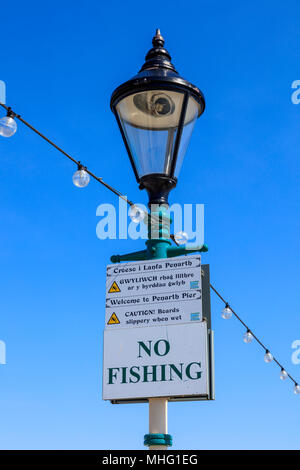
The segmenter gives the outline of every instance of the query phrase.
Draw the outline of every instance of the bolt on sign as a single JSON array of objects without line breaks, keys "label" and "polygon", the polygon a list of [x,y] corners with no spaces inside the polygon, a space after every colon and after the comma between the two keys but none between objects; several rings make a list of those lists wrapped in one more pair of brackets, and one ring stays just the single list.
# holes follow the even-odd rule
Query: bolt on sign
[{"label": "bolt on sign", "polygon": [[[172,259],[164,259],[108,265],[107,270],[106,295],[106,327],[113,329],[163,325],[202,321],[202,297],[201,274],[201,255],[192,256],[184,256]],[[117,317],[118,321],[113,321],[113,315]]]},{"label": "bolt on sign", "polygon": [[[104,334],[103,379],[103,399],[116,403],[132,403],[145,402],[152,397],[167,397],[171,401],[212,400],[214,396],[213,345],[213,333],[211,329],[209,265],[200,266],[200,256],[189,256],[170,260],[156,260],[108,266],[106,309],[106,324]],[[143,297],[145,295],[151,299],[151,305],[137,307],[131,303],[112,303],[111,299],[123,300]],[[197,297],[176,300],[169,296],[186,294],[198,292]],[[180,279],[186,280],[178,291],[165,282],[175,282]],[[126,323],[127,320],[144,319],[150,315],[151,321],[140,323]],[[174,308],[179,309],[180,320],[174,321]],[[155,279],[145,279],[144,271],[149,271]],[[143,289],[148,293],[137,295],[139,288]],[[167,296],[170,300],[159,301],[161,296]],[[158,318],[166,318],[159,322]]]}]

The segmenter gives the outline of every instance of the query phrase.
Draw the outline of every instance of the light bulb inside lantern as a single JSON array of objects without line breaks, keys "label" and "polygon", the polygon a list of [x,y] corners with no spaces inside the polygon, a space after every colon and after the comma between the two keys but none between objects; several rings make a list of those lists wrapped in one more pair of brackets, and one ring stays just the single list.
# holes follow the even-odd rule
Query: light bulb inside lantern
[{"label": "light bulb inside lantern", "polygon": [[283,369],[282,368],[280,375],[280,379],[283,380],[287,379],[288,375],[286,371]]},{"label": "light bulb inside lantern", "polygon": [[244,335],[243,337],[243,341],[246,343],[251,343],[253,339],[253,337],[252,333],[248,330]]},{"label": "light bulb inside lantern", "polygon": [[90,177],[88,173],[83,169],[78,169],[74,174],[72,179],[75,186],[81,188],[85,187],[89,184],[90,180]]},{"label": "light bulb inside lantern", "polygon": [[17,124],[15,120],[11,117],[9,116],[7,116],[0,119],[0,135],[4,137],[10,137],[16,133],[17,129]]},{"label": "light bulb inside lantern", "polygon": [[223,309],[222,314],[222,318],[225,319],[230,319],[232,315],[232,312],[230,308],[228,307],[230,306],[227,306]]},{"label": "light bulb inside lantern", "polygon": [[145,217],[146,215],[145,211],[136,205],[132,205],[129,210],[129,216],[133,222],[138,223],[142,221]]},{"label": "light bulb inside lantern", "polygon": [[267,350],[264,356],[264,360],[267,364],[268,363],[272,362],[273,358],[272,354],[268,351]]},{"label": "light bulb inside lantern", "polygon": [[180,231],[176,233],[174,237],[175,240],[178,245],[182,245],[186,244],[189,238],[189,237],[187,233],[183,231]]}]

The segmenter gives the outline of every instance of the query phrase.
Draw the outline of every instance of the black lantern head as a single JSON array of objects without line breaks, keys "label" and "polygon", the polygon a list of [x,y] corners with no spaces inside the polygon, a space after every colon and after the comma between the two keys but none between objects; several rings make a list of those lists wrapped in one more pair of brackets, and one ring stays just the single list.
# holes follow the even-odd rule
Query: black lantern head
[{"label": "black lantern head", "polygon": [[171,62],[171,58],[168,52],[164,47],[164,41],[158,29],[152,42],[154,47],[148,52],[145,63],[139,73],[130,80],[118,87],[113,93],[111,99],[111,107],[116,117],[136,178],[141,188],[146,188],[151,197],[151,203],[166,203],[169,190],[176,186],[177,179],[196,119],[203,113],[205,106],[204,96],[199,89],[182,78],[175,69]]}]

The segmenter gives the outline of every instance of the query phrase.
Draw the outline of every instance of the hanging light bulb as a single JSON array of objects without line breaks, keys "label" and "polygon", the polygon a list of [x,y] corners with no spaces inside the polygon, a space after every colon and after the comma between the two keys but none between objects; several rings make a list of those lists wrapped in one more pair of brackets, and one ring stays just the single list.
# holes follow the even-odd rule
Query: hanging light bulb
[{"label": "hanging light bulb", "polygon": [[273,361],[273,357],[271,353],[267,350],[266,351],[266,352],[264,356],[264,361],[267,363],[269,363]]},{"label": "hanging light bulb", "polygon": [[145,217],[146,215],[145,211],[136,205],[132,205],[129,210],[129,216],[133,222],[138,223],[142,221]]},{"label": "hanging light bulb", "polygon": [[251,343],[253,339],[253,336],[251,332],[249,331],[251,330],[247,330],[243,337],[243,341],[246,343]]},{"label": "hanging light bulb", "polygon": [[288,375],[286,371],[282,368],[281,371],[280,376],[280,378],[283,382],[283,380],[287,379]]},{"label": "hanging light bulb", "polygon": [[232,315],[232,312],[228,304],[226,304],[225,307],[222,312],[222,318],[225,319],[230,319]]},{"label": "hanging light bulb", "polygon": [[73,174],[73,178],[72,178],[74,186],[81,188],[85,187],[89,184],[90,180],[90,178],[89,174],[85,171],[84,167],[82,167],[79,163],[78,168],[78,170]]},{"label": "hanging light bulb", "polygon": [[7,116],[0,119],[0,135],[3,137],[10,137],[14,135],[16,133],[17,129],[17,124],[15,120],[13,118],[9,111],[8,112]]},{"label": "hanging light bulb", "polygon": [[174,237],[175,240],[178,245],[182,245],[186,244],[189,238],[189,237],[187,233],[183,231],[180,231],[176,233]]},{"label": "hanging light bulb", "polygon": [[296,394],[300,394],[300,387],[296,382],[294,389],[294,393]]}]

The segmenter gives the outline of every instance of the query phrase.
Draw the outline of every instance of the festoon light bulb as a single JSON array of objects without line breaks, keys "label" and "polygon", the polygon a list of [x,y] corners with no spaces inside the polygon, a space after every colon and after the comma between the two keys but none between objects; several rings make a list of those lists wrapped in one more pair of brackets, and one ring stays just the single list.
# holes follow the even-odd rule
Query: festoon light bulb
[{"label": "festoon light bulb", "polygon": [[17,124],[13,117],[8,113],[8,115],[0,119],[0,135],[4,137],[10,137],[14,135],[16,133],[17,129]]},{"label": "festoon light bulb", "polygon": [[273,358],[272,353],[271,355],[270,351],[266,350],[266,352],[264,356],[264,360],[267,364],[268,363],[272,362]]},{"label": "festoon light bulb", "polygon": [[286,370],[282,368],[280,374],[280,378],[282,381],[287,379],[288,375],[286,371],[284,371]]},{"label": "festoon light bulb", "polygon": [[232,312],[228,304],[226,304],[224,309],[222,311],[222,318],[225,319],[230,319],[232,316]]},{"label": "festoon light bulb", "polygon": [[142,221],[145,217],[146,215],[145,211],[138,206],[134,204],[135,205],[131,205],[129,211],[129,216],[134,223],[138,223]]},{"label": "festoon light bulb", "polygon": [[187,243],[189,238],[188,234],[187,233],[183,231],[180,231],[176,233],[174,237],[175,240],[178,245],[183,245]]},{"label": "festoon light bulb", "polygon": [[251,330],[247,330],[243,337],[243,341],[246,343],[251,343],[253,339],[253,336],[251,332],[249,331]]},{"label": "festoon light bulb", "polygon": [[85,187],[89,184],[90,180],[90,176],[81,165],[78,165],[78,169],[73,175],[72,179],[75,186],[81,188]]},{"label": "festoon light bulb", "polygon": [[300,394],[300,386],[297,384],[295,384],[294,391],[295,394]]}]

